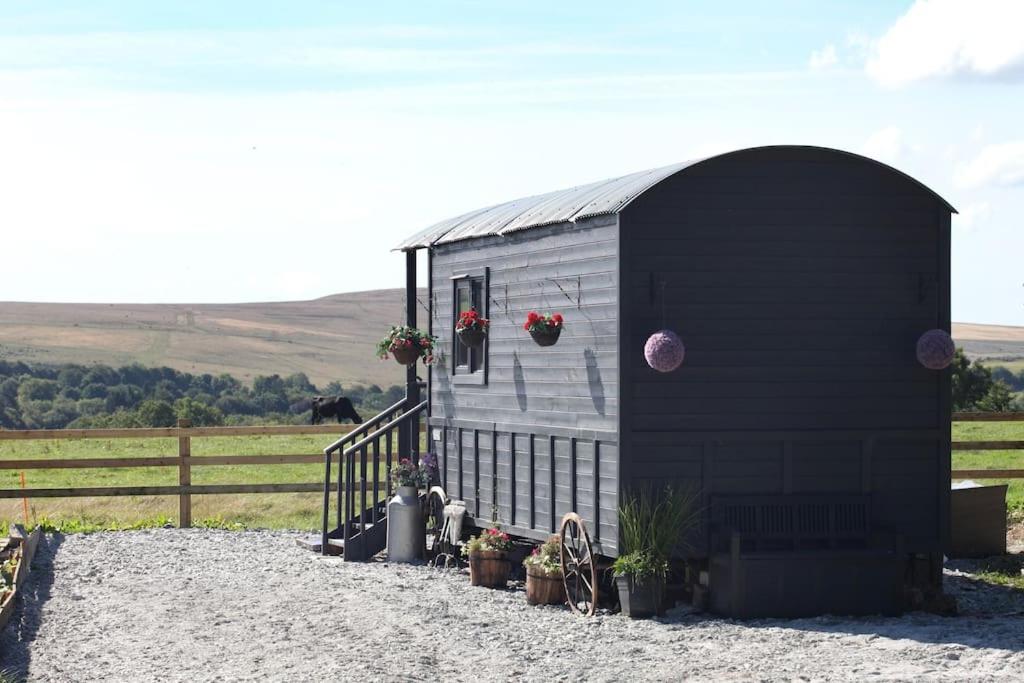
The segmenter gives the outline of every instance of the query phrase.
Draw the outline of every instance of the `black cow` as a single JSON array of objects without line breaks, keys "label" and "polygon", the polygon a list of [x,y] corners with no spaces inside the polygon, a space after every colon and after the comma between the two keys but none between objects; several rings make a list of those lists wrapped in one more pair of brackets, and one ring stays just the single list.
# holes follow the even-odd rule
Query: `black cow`
[{"label": "black cow", "polygon": [[356,424],[360,424],[364,421],[355,410],[350,400],[342,396],[318,396],[312,399],[312,417],[311,424],[315,425],[322,423],[324,418],[337,417],[338,423],[342,422],[343,418],[351,419]]}]

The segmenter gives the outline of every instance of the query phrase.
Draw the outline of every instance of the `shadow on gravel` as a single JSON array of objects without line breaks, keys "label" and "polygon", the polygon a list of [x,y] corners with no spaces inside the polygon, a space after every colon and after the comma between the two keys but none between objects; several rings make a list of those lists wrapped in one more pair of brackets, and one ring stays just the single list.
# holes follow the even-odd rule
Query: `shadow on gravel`
[{"label": "shadow on gravel", "polygon": [[[960,561],[948,563],[943,589],[957,600],[959,614],[955,616],[940,616],[923,612],[909,612],[900,617],[869,616],[863,617],[826,616],[797,619],[760,619],[728,622],[753,630],[776,629],[829,634],[863,636],[869,641],[879,638],[915,641],[921,643],[978,648],[993,648],[1016,653],[1024,651],[1024,589],[983,580],[972,572],[998,570],[1018,577],[1024,562],[1024,556],[1006,556],[980,561]],[[671,611],[666,623],[697,624],[713,623],[721,618],[710,615],[690,612],[683,608],[674,616]]]},{"label": "shadow on gravel", "polygon": [[54,580],[53,561],[65,537],[61,534],[45,535],[41,538],[31,565],[31,570],[25,593],[18,596],[19,604],[11,620],[0,636],[0,670],[20,681],[27,676],[31,661],[30,645],[34,640],[40,627],[42,607],[50,597]]}]

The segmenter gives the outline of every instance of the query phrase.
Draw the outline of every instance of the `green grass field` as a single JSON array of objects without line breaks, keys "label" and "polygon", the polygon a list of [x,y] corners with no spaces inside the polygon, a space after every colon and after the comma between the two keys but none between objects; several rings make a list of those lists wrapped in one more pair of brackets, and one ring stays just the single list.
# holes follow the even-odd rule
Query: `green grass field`
[{"label": "green grass field", "polygon": [[[30,501],[30,523],[42,522],[68,531],[176,524],[179,504],[176,496],[119,497],[36,499]],[[194,495],[193,518],[195,525],[304,529],[318,529],[323,497],[316,493]],[[159,439],[102,439],[50,441],[0,441],[0,460],[23,459],[156,456],[177,454],[176,438]],[[177,483],[176,467],[146,468],[31,470],[26,472],[27,486],[45,488],[84,486],[140,486],[173,485]],[[229,455],[318,454],[332,439],[324,435],[289,436],[208,437],[192,439],[193,456]],[[322,482],[324,468],[319,464],[209,466],[192,468],[193,484]],[[1024,422],[1010,423],[954,423],[953,440],[1024,440]],[[1024,451],[954,452],[953,468],[1024,469]],[[1015,518],[1024,518],[1024,480],[1009,481],[1008,507]],[[0,500],[0,524],[23,520],[23,509],[21,500]],[[0,488],[18,488],[19,470],[0,470]]]},{"label": "green grass field", "polygon": [[[1015,440],[1024,441],[1024,422],[962,422],[953,424],[953,441],[976,441]],[[965,451],[953,453],[953,469],[1024,469],[1024,451]],[[978,480],[982,484],[1008,483],[1007,502],[1009,513],[1016,518],[1024,517],[1024,480]]]},{"label": "green grass field", "polygon": [[[178,500],[177,496],[132,496],[128,497],[63,498],[40,498],[30,500],[30,524],[39,522],[68,531],[155,526],[178,522]],[[321,523],[322,495],[317,493],[193,495],[193,523],[198,526],[316,529]],[[88,439],[78,440],[0,441],[0,460],[59,458],[95,458],[172,456],[177,454],[177,440],[173,438],[155,439]],[[30,470],[25,472],[28,488],[42,488],[177,485],[177,467],[140,467],[136,468]],[[334,439],[327,435],[284,436],[197,437],[192,439],[192,456],[241,455],[317,454]],[[312,483],[323,482],[323,464],[201,466],[191,468],[192,484]],[[22,500],[0,500],[0,524],[24,521]],[[0,489],[19,488],[20,471],[0,469]],[[332,477],[337,479],[336,466]],[[382,465],[381,482],[385,475]]]}]

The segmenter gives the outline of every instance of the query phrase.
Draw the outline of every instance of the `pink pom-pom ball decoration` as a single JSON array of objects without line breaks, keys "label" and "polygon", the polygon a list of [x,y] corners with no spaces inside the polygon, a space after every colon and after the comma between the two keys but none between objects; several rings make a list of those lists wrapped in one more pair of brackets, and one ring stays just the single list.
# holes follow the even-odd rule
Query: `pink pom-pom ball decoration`
[{"label": "pink pom-pom ball decoration", "polygon": [[932,370],[943,370],[951,364],[955,355],[955,344],[949,333],[940,329],[933,329],[922,334],[917,343],[916,350],[917,359],[925,367]]},{"label": "pink pom-pom ball decoration", "polygon": [[651,368],[660,372],[672,372],[682,364],[685,354],[684,344],[677,334],[669,330],[661,330],[651,335],[645,343],[644,352],[645,359]]}]

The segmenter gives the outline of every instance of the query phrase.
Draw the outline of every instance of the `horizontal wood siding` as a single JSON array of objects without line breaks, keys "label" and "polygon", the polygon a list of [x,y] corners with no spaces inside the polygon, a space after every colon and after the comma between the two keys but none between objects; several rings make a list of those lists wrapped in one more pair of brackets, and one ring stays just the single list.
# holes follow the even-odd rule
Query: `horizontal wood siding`
[{"label": "horizontal wood siding", "polygon": [[[630,206],[620,218],[623,240],[629,240],[625,297],[632,315],[624,327],[623,358],[632,381],[626,386],[630,431],[624,452],[632,482],[671,481],[703,490],[705,504],[712,494],[871,492],[876,526],[904,534],[911,550],[935,550],[940,545],[938,474],[942,466],[940,374],[924,369],[915,360],[915,343],[924,331],[942,325],[942,300],[948,296],[948,270],[942,266],[941,215],[945,208],[912,181],[867,162],[841,160],[831,153],[792,150],[753,153],[704,164],[662,183]],[[676,331],[687,346],[682,369],[665,375],[648,368],[641,351],[648,335],[664,326]]]},{"label": "horizontal wood siding", "polygon": [[[602,217],[579,224],[551,226],[506,236],[442,245],[433,250],[431,261],[433,328],[442,352],[433,371],[431,424],[435,452],[449,456],[441,465],[449,478],[448,494],[464,498],[476,523],[496,523],[539,540],[556,531],[563,515],[573,509],[585,519],[606,554],[615,553],[617,500],[619,387],[617,344],[619,339],[617,224],[615,217]],[[473,385],[453,381],[447,355],[454,333],[451,277],[489,268],[487,384]],[[540,348],[522,327],[528,312],[561,313],[566,323],[558,344]],[[458,425],[463,425],[461,490],[458,485]],[[445,449],[435,430],[442,426],[448,441]],[[595,441],[598,479],[595,486]]]}]

